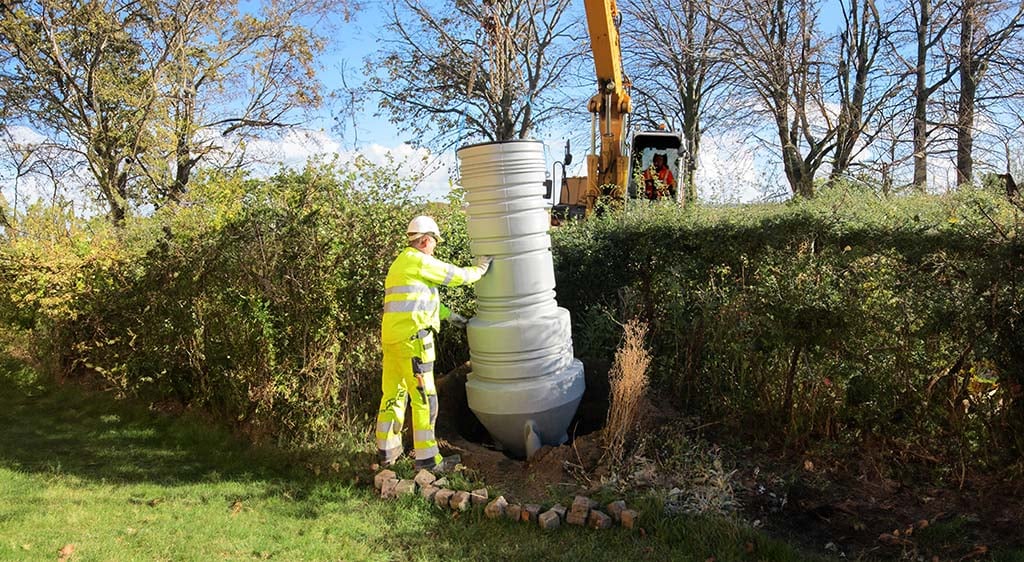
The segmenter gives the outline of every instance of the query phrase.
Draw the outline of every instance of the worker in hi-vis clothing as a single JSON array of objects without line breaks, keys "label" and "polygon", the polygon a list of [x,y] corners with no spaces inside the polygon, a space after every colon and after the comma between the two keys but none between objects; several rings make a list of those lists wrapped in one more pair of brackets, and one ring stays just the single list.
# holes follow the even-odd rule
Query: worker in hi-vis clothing
[{"label": "worker in hi-vis clothing", "polygon": [[404,453],[401,437],[407,400],[411,400],[413,438],[415,453],[415,468],[439,471],[451,470],[459,461],[457,454],[447,459],[440,455],[434,431],[439,408],[433,373],[433,364],[435,359],[434,338],[442,319],[464,328],[467,319],[452,312],[439,301],[438,285],[455,286],[475,283],[488,271],[492,257],[478,257],[474,266],[462,268],[444,262],[433,257],[436,244],[442,241],[437,223],[430,216],[418,216],[411,221],[407,230],[408,244],[390,266],[385,282],[384,306],[381,335],[383,352],[382,397],[376,425],[376,442],[380,462],[384,467],[392,464]]}]

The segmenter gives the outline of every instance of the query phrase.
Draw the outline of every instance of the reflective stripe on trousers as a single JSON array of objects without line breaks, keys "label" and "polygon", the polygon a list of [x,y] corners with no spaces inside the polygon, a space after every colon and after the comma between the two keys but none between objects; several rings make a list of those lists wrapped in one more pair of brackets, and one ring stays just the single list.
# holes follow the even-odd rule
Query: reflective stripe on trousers
[{"label": "reflective stripe on trousers", "polygon": [[[382,460],[389,461],[401,455],[402,450],[400,433],[403,426],[406,404],[411,405],[412,415],[413,443],[417,464],[432,464],[441,460],[434,431],[438,410],[438,403],[433,373],[433,335],[425,329],[416,340],[412,357],[405,345],[384,345],[382,384],[382,397],[377,418],[376,436],[378,453]],[[394,454],[396,443],[398,453]]]}]

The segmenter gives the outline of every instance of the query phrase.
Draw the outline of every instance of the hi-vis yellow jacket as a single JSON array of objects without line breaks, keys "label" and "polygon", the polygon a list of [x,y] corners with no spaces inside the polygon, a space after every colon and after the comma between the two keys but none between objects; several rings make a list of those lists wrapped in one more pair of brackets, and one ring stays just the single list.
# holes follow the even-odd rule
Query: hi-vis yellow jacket
[{"label": "hi-vis yellow jacket", "polygon": [[382,343],[386,345],[408,341],[416,335],[418,331],[429,328],[439,331],[440,321],[450,315],[450,310],[439,302],[438,285],[453,286],[476,283],[482,276],[485,270],[476,266],[462,268],[444,262],[411,247],[406,247],[390,266],[385,282],[384,311],[382,325]]}]

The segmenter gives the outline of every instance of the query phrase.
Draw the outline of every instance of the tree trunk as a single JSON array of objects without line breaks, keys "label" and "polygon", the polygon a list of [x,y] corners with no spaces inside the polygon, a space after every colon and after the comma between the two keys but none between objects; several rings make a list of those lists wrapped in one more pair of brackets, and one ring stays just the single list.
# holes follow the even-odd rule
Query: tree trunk
[{"label": "tree trunk", "polygon": [[927,112],[927,106],[929,91],[926,81],[926,68],[928,49],[928,35],[931,13],[931,7],[930,0],[919,0],[920,13],[917,28],[917,61],[915,87],[914,93],[915,101],[913,131],[914,182],[915,189],[922,192],[926,190],[927,184],[927,141],[928,135]]},{"label": "tree trunk", "polygon": [[958,186],[970,183],[973,179],[973,128],[978,76],[974,50],[974,39],[977,13],[976,0],[963,0],[960,39],[960,87],[956,129],[957,143],[957,154],[956,161]]}]

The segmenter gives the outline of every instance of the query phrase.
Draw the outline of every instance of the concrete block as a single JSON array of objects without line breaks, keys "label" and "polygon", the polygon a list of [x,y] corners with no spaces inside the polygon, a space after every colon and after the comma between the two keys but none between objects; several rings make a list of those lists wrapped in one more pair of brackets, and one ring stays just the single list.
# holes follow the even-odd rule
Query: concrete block
[{"label": "concrete block", "polygon": [[503,496],[500,496],[495,499],[486,505],[484,512],[486,517],[492,519],[496,519],[504,516],[508,504]]},{"label": "concrete block", "polygon": [[396,474],[394,471],[385,469],[376,474],[374,478],[374,483],[375,489],[380,490],[384,482],[391,479],[396,478]]},{"label": "concrete block", "polygon": [[638,517],[638,512],[634,510],[629,509],[625,509],[620,514],[621,518],[621,522],[622,526],[629,529],[633,529],[635,527]]},{"label": "concrete block", "polygon": [[448,508],[450,505],[450,500],[455,493],[453,490],[447,489],[439,489],[434,496],[434,502],[436,506],[444,508]]},{"label": "concrete block", "polygon": [[592,509],[587,520],[587,526],[593,529],[606,529],[612,527],[612,520],[610,516],[597,509]]},{"label": "concrete block", "polygon": [[538,523],[541,529],[548,530],[557,529],[560,525],[561,519],[558,513],[553,510],[548,510],[538,516]]},{"label": "concrete block", "polygon": [[622,511],[626,509],[626,505],[624,501],[620,500],[609,503],[606,507],[608,512],[611,517],[613,521],[618,522],[622,521],[620,515]]},{"label": "concrete block", "polygon": [[470,493],[465,491],[459,491],[452,496],[449,503],[452,510],[462,511],[466,511],[470,508],[471,502],[470,497]]},{"label": "concrete block", "polygon": [[425,469],[421,469],[414,478],[415,483],[421,487],[429,485],[433,485],[437,478],[433,473]]}]

